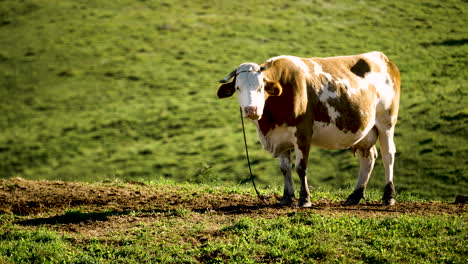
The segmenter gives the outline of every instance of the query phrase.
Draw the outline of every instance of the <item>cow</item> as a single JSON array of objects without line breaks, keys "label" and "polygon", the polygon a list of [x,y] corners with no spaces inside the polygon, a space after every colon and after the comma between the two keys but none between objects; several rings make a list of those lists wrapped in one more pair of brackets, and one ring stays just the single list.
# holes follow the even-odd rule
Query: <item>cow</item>
[{"label": "cow", "polygon": [[279,160],[279,166],[284,178],[284,190],[280,205],[291,206],[295,198],[292,176],[292,168],[291,151],[295,152],[295,169],[300,179],[300,195],[297,206],[302,207],[310,207],[311,203],[306,171],[310,147],[315,146],[327,149],[352,149],[353,153],[359,157],[360,169],[356,184],[353,191],[342,204],[346,206],[359,204],[360,200],[365,197],[365,190],[378,154],[375,144],[378,138],[384,167],[386,183],[381,204],[390,206],[395,204],[396,195],[393,180],[393,171],[396,149],[394,141],[394,134],[399,108],[400,86],[400,74],[398,68],[381,52],[375,51],[357,55],[320,58],[304,58],[293,56],[278,56],[269,59],[261,65],[254,63],[242,63],[222,80],[216,95],[220,98],[229,97],[236,93],[243,115],[255,123],[258,136],[263,148]]}]

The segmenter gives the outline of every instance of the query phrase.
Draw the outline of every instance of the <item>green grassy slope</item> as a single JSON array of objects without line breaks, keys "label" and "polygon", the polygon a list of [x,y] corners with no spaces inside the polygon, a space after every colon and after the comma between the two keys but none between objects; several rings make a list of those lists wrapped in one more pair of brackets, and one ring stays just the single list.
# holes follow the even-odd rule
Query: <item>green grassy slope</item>
[{"label": "green grassy slope", "polygon": [[[140,221],[128,226],[113,229],[108,234],[92,237],[81,234],[65,234],[43,228],[27,230],[20,226],[12,224],[11,218],[2,217],[6,225],[0,228],[0,261],[7,263],[318,263],[465,263],[467,247],[463,242],[467,230],[466,223],[461,216],[436,216],[430,217],[404,216],[389,218],[381,218],[333,217],[301,212],[287,216],[277,217],[272,219],[244,218],[233,220],[229,223],[214,221],[203,215],[183,210],[162,212],[154,214],[136,213],[131,216],[121,216],[123,220],[147,219],[153,217],[151,222]],[[87,218],[90,214],[69,211],[63,217]],[[102,213],[96,216],[106,215]]]},{"label": "green grassy slope", "polygon": [[[402,92],[400,116],[396,134],[397,154],[395,181],[399,192],[410,192],[427,199],[451,199],[455,194],[467,192],[468,122],[467,78],[468,74],[468,3],[461,1],[334,1],[326,4],[321,1],[152,1],[148,0],[84,1],[7,0],[0,3],[0,178],[19,176],[31,179],[56,179],[80,181],[99,181],[117,178],[131,180],[155,180],[165,178],[177,181],[234,185],[247,177],[243,150],[241,130],[236,99],[218,100],[216,96],[217,82],[240,63],[250,61],[260,63],[273,56],[287,54],[308,57],[352,54],[375,50],[384,51],[399,67],[402,74]],[[329,151],[312,149],[309,172],[311,185],[335,188],[348,188],[354,185],[359,163],[348,151]],[[258,145],[253,124],[248,124],[248,134],[254,168],[262,187],[282,185],[282,177],[274,160]],[[371,188],[382,188],[384,179],[380,159],[369,184]]]}]

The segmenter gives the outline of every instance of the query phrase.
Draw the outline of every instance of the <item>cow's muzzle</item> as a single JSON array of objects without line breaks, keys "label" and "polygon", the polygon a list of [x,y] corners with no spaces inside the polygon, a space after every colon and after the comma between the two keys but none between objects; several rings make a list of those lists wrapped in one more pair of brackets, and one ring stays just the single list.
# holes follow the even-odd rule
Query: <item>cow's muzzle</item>
[{"label": "cow's muzzle", "polygon": [[258,108],[255,106],[246,106],[248,107],[244,107],[244,113],[245,117],[250,119],[253,120],[257,120],[261,117],[258,112]]}]

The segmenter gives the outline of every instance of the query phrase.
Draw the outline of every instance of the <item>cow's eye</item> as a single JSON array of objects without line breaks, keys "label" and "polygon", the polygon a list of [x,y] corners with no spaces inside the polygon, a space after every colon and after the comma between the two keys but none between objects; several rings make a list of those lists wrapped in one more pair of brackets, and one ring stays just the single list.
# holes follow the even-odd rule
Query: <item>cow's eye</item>
[{"label": "cow's eye", "polygon": [[240,91],[240,88],[238,87],[235,89],[238,91]]}]

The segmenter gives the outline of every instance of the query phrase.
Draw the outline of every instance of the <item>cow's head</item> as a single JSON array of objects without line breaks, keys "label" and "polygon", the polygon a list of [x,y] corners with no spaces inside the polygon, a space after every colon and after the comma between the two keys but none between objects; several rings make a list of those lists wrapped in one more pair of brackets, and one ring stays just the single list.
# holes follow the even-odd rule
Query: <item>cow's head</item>
[{"label": "cow's head", "polygon": [[[279,96],[282,92],[282,88],[279,83],[270,81],[264,76],[263,71],[268,69],[270,66],[269,64],[261,67],[254,63],[243,63],[235,70],[230,73],[222,80],[219,82],[223,83],[219,88],[217,94],[219,98],[224,98],[232,96],[237,90],[238,94],[238,101],[245,117],[256,121],[262,117],[265,101],[268,96]],[[232,82],[226,83],[233,77],[235,78]]]}]

